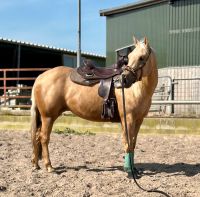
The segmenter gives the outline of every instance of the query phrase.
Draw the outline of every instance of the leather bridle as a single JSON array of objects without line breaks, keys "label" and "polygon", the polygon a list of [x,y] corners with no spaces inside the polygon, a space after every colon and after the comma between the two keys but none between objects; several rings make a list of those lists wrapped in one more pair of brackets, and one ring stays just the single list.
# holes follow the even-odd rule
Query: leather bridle
[{"label": "leather bridle", "polygon": [[132,66],[128,66],[128,64],[123,67],[123,71],[127,70],[127,71],[131,72],[134,77],[136,77],[137,80],[137,71],[140,70],[141,70],[139,80],[139,82],[142,78],[143,72],[143,68],[146,64],[150,56],[151,52],[151,48],[149,48],[149,52],[148,56],[145,61],[142,62],[142,65],[141,63],[138,67],[134,68],[130,67]]}]

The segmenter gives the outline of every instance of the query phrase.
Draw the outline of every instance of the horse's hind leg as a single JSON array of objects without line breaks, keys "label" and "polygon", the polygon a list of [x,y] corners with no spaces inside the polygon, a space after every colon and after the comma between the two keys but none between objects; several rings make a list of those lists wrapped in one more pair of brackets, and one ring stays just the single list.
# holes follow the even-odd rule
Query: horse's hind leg
[{"label": "horse's hind leg", "polygon": [[38,128],[36,132],[32,132],[32,141],[33,149],[32,160],[33,168],[36,169],[40,169],[39,165],[38,164],[38,160],[41,159],[41,153],[42,155],[41,150],[42,152],[41,144],[39,140],[39,136],[40,128]]},{"label": "horse's hind leg", "polygon": [[48,172],[52,172],[54,169],[52,167],[51,162],[49,157],[49,153],[48,144],[49,144],[51,129],[52,131],[53,122],[52,118],[48,117],[42,117],[42,125],[40,135],[40,140],[42,147],[42,155],[44,163],[45,166]]}]

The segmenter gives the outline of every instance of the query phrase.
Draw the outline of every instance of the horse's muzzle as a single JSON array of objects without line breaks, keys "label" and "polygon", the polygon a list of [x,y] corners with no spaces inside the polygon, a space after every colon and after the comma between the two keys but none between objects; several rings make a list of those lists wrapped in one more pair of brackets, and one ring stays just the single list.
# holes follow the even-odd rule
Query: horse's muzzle
[{"label": "horse's muzzle", "polygon": [[123,79],[124,86],[125,88],[129,88],[131,85],[137,81],[137,76],[136,72],[131,72],[126,70],[121,74],[124,76]]}]

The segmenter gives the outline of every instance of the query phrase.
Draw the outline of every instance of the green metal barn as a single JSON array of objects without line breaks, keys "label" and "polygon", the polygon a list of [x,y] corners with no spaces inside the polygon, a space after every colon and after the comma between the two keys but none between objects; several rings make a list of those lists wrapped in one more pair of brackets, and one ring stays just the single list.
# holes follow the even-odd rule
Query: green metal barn
[{"label": "green metal barn", "polygon": [[183,66],[196,66],[200,65],[200,0],[145,0],[115,8],[107,9],[99,11],[101,16],[106,16],[106,26],[107,30],[106,34],[107,40],[107,66],[116,61],[116,49],[132,44],[132,38],[133,34],[138,38],[148,37],[151,46],[156,50],[159,68]]}]

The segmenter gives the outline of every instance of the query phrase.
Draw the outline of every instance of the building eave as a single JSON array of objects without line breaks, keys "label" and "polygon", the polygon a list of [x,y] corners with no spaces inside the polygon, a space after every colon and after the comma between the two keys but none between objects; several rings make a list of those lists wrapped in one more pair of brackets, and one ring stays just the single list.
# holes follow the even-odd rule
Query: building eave
[{"label": "building eave", "polygon": [[150,0],[148,1],[140,1],[136,3],[129,4],[122,6],[109,9],[100,10],[100,16],[108,16],[121,13],[126,12],[128,11],[142,8],[154,5],[166,2],[169,2],[169,0]]},{"label": "building eave", "polygon": [[[37,48],[43,49],[56,51],[59,52],[67,53],[76,55],[77,52],[76,51],[63,48],[60,48],[52,46],[39,44],[28,42],[21,41],[12,39],[4,38],[0,37],[0,42],[2,42],[6,43],[19,45],[32,47]],[[92,56],[100,58],[105,58],[105,56],[91,53],[86,52],[82,52],[81,54],[87,56]]]}]

